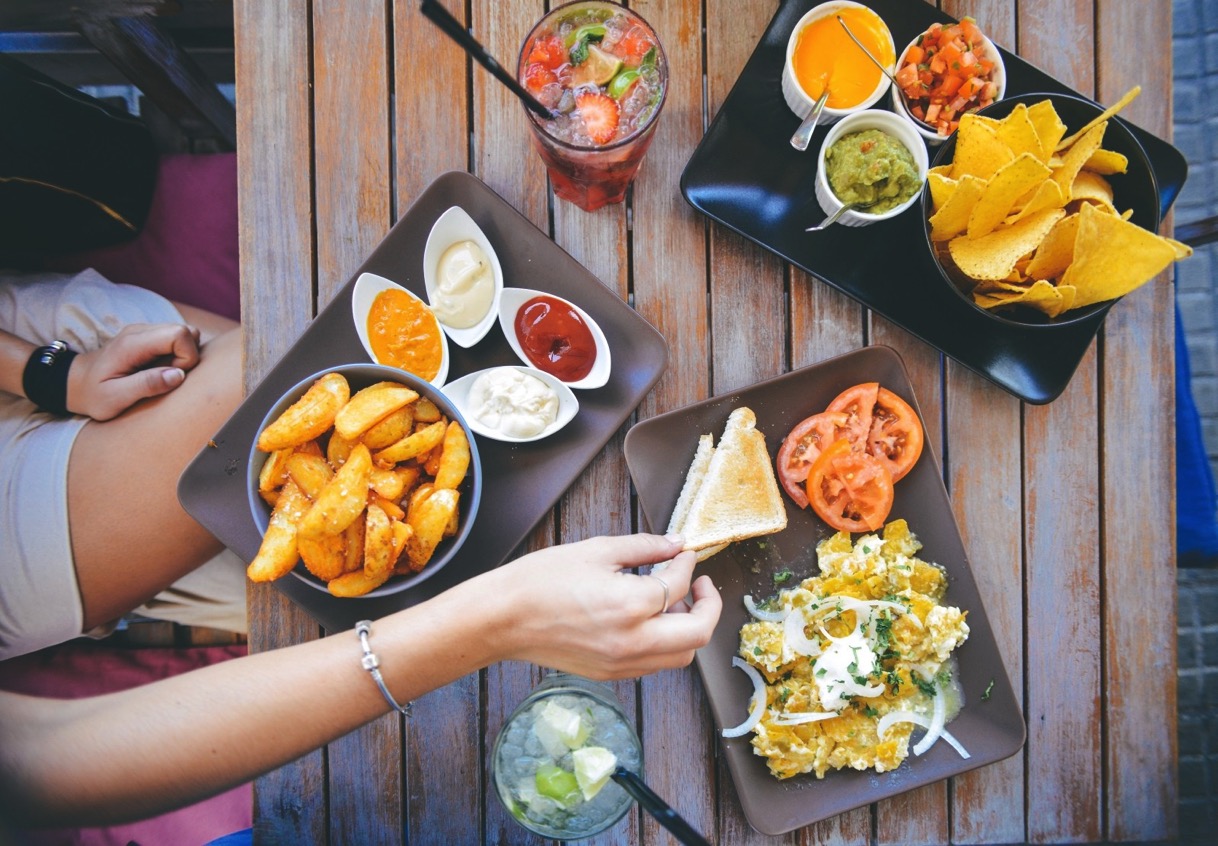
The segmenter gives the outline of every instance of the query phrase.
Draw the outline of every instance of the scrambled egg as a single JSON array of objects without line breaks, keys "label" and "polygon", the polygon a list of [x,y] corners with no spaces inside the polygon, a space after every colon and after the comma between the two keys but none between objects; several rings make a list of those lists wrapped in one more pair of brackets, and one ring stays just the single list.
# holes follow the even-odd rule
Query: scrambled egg
[{"label": "scrambled egg", "polygon": [[880,720],[890,712],[914,713],[926,721],[937,709],[940,719],[950,719],[959,708],[959,687],[952,682],[951,652],[969,637],[965,611],[938,603],[947,588],[943,570],[914,556],[922,547],[903,519],[885,526],[882,536],[867,533],[852,543],[850,534],[842,531],[817,545],[820,573],[758,606],[760,614],[781,619],[750,621],[741,628],[739,654],[765,677],[767,706],[751,739],[755,754],[764,756],[773,775],[780,779],[813,771],[821,779],[830,768],[895,770],[907,756],[914,723],[897,717],[880,738]]}]

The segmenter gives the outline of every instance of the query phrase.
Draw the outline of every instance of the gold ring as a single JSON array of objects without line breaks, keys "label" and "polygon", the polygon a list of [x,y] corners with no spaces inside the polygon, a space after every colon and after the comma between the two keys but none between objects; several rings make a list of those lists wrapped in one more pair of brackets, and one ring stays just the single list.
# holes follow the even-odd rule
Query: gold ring
[{"label": "gold ring", "polygon": [[649,576],[657,580],[662,585],[664,593],[663,600],[663,604],[658,614],[662,614],[666,612],[669,606],[669,600],[670,596],[669,587],[663,579],[651,572]]}]

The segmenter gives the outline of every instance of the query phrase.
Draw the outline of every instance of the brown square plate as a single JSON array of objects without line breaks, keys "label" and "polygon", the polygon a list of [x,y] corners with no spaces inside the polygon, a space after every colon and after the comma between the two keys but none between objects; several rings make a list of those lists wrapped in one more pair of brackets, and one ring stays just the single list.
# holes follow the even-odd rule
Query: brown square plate
[{"label": "brown square plate", "polygon": [[[1006,758],[1020,749],[1026,737],[1025,725],[972,574],[933,449],[929,442],[916,466],[896,485],[892,518],[905,518],[923,545],[920,557],[944,566],[949,579],[945,603],[967,610],[970,638],[956,651],[965,703],[949,730],[971,755],[966,760],[944,742],[888,773],[831,770],[822,781],[809,774],[778,782],[749,744],[752,736],[720,740],[747,819],[760,832],[775,836],[841,813]],[[638,423],[626,434],[625,455],[647,522],[658,532],[666,527],[700,434],[712,433],[717,441],[730,411],[742,405],[752,408],[773,458],[787,432],[805,417],[823,410],[843,390],[860,382],[876,381],[918,408],[903,362],[892,349],[875,345]],[[809,510],[800,510],[784,495],[790,523],[783,533],[736,544],[698,566],[719,588],[725,607],[710,643],[698,652],[695,659],[709,699],[717,730],[743,722],[753,687],[745,674],[730,665],[739,645],[739,629],[749,618],[742,596],[767,597],[777,592],[772,576],[789,568],[797,581],[817,573],[815,545],[834,532]]]},{"label": "brown square plate", "polygon": [[[286,390],[314,372],[337,364],[369,361],[352,319],[351,294],[356,280],[364,271],[381,275],[425,298],[421,256],[434,221],[452,205],[464,207],[496,248],[507,286],[532,288],[563,296],[592,315],[604,332],[612,352],[613,369],[605,387],[579,391],[580,411],[568,426],[546,440],[514,445],[475,436],[484,471],[481,508],[471,532],[457,556],[432,578],[388,597],[346,599],[335,597],[290,575],[273,583],[331,632],[424,601],[461,581],[502,564],[627,419],[667,367],[668,347],[663,337],[616,294],[477,178],[457,170],[438,177],[418,198],[349,281],[254,390],[183,473],[178,486],[179,500],[193,517],[248,562],[256,553],[262,538],[252,518],[246,490],[246,461],[262,418]],[[497,325],[479,342],[466,350],[452,343],[448,382],[485,367],[520,363]]]}]

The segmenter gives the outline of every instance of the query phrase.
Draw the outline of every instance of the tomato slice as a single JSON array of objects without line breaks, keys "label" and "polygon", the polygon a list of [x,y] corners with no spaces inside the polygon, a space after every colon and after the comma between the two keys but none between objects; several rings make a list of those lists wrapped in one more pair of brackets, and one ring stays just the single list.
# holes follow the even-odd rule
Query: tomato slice
[{"label": "tomato slice", "polygon": [[892,477],[885,464],[868,452],[853,448],[849,440],[843,438],[836,441],[823,451],[811,467],[807,480],[807,493],[811,506],[818,516],[834,529],[851,532],[875,531],[882,527],[892,508],[894,494]]},{"label": "tomato slice", "polygon": [[886,465],[891,474],[894,483],[904,477],[918,460],[924,445],[924,432],[918,416],[911,406],[894,393],[880,387],[872,415],[872,421],[867,441],[867,450]]},{"label": "tomato slice", "polygon": [[829,405],[826,410],[830,412],[843,412],[851,416],[852,420],[850,425],[852,440],[862,441],[871,430],[873,413],[880,387],[877,381],[857,384],[840,393]]},{"label": "tomato slice", "polygon": [[824,412],[809,417],[800,422],[785,438],[776,457],[776,467],[779,479],[785,491],[800,508],[807,508],[809,504],[804,485],[812,465],[826,447],[841,438],[849,437],[850,416],[843,412]]}]

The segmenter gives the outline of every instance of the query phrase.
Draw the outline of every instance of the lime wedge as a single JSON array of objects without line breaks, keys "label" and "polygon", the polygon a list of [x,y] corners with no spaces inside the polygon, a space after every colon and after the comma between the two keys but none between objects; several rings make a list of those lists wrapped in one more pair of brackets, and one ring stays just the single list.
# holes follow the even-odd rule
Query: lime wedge
[{"label": "lime wedge", "polygon": [[565,807],[579,801],[580,795],[580,790],[578,782],[574,774],[555,765],[541,765],[536,772],[535,781],[538,793],[557,801]]},{"label": "lime wedge", "polygon": [[575,749],[583,745],[589,734],[589,728],[578,713],[551,700],[545,704],[539,716],[535,730],[545,743],[544,731],[548,729],[569,749]]},{"label": "lime wedge", "polygon": [[564,42],[565,47],[569,49],[580,41],[586,39],[592,41],[598,41],[604,38],[607,32],[606,26],[602,23],[595,24],[586,24],[579,27],[565,37]]},{"label": "lime wedge", "polygon": [[615,56],[594,45],[588,45],[586,60],[574,68],[571,78],[572,88],[590,84],[600,86],[605,84],[612,80],[622,66],[622,61]]},{"label": "lime wedge", "polygon": [[573,751],[574,775],[586,801],[594,798],[609,780],[616,767],[617,759],[611,751],[603,747],[584,747]]},{"label": "lime wedge", "polygon": [[607,92],[609,96],[616,100],[620,100],[639,77],[640,75],[637,70],[630,69],[622,71],[614,76],[607,88]]}]

